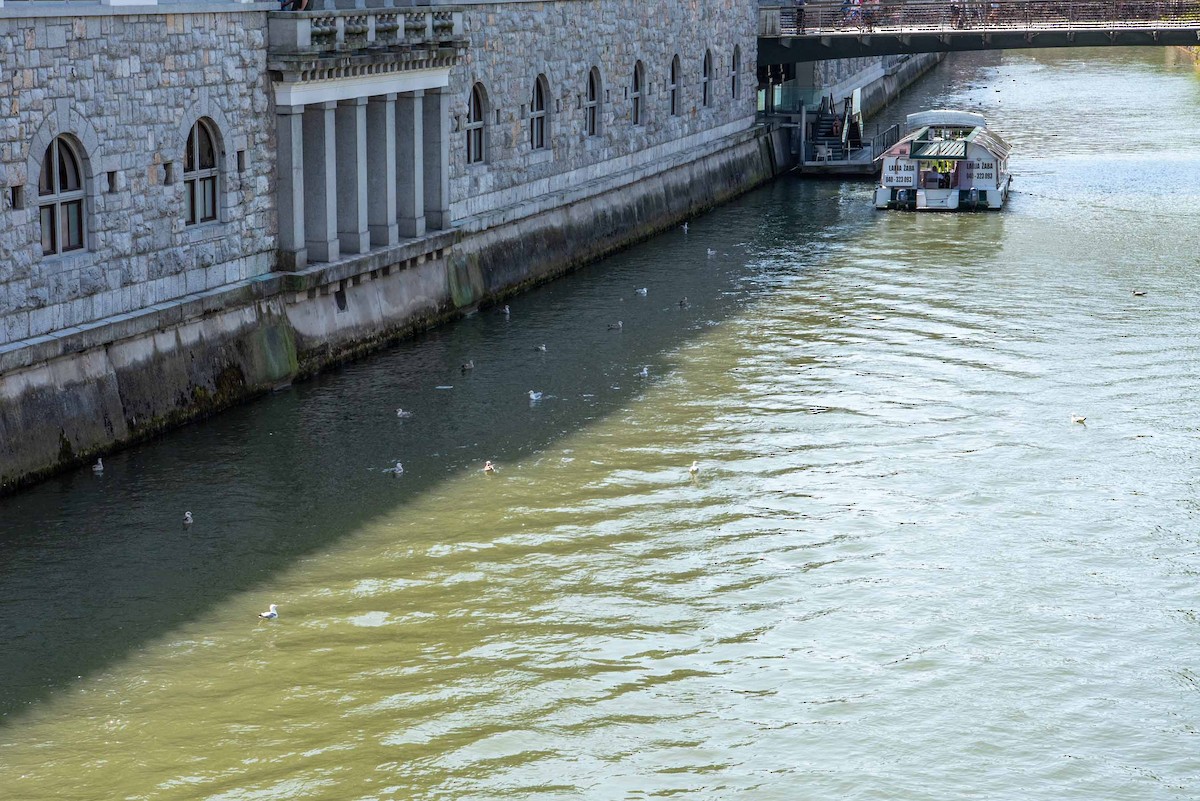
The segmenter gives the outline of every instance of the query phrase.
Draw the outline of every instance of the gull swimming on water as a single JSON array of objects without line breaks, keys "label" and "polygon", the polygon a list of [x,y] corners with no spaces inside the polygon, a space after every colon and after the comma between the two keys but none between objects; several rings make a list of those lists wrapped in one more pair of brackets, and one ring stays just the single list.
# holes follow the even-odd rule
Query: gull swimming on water
[{"label": "gull swimming on water", "polygon": [[623,321],[618,321],[614,324],[608,324],[608,330],[622,330],[623,326]]},{"label": "gull swimming on water", "polygon": [[538,345],[533,348],[537,351],[542,352],[546,352],[547,348],[545,344],[543,343]]},{"label": "gull swimming on water", "polygon": [[258,616],[263,619],[270,620],[278,618],[277,605],[273,603],[269,605],[269,610],[266,612],[261,612]]},{"label": "gull swimming on water", "polygon": [[396,416],[399,418],[412,418],[412,412],[404,410],[403,408],[396,408]]},{"label": "gull swimming on water", "polygon": [[697,475],[700,469],[698,462],[694,460],[691,465],[689,469],[689,474],[693,476]]},{"label": "gull swimming on water", "polygon": [[394,468],[391,468],[386,471],[392,473],[397,476],[404,474],[404,468],[401,462],[397,461]]},{"label": "gull swimming on water", "polygon": [[466,372],[474,369],[473,359],[461,365],[461,371],[465,373]]},{"label": "gull swimming on water", "polygon": [[484,463],[483,472],[490,475],[497,472],[496,468],[492,462],[489,460]]},{"label": "gull swimming on water", "polygon": [[647,288],[641,288],[635,289],[635,293],[640,296],[647,296],[648,292]]},{"label": "gull swimming on water", "polygon": [[689,305],[687,297],[685,296],[678,303],[679,307],[683,308]]},{"label": "gull swimming on water", "polygon": [[528,396],[531,402],[540,401],[544,394],[540,391],[528,390]]},{"label": "gull swimming on water", "polygon": [[716,255],[717,255],[717,251],[711,248],[707,248],[707,255],[710,259]]},{"label": "gull swimming on water", "polygon": [[192,512],[186,510],[183,519],[183,525],[191,525],[193,522]]},{"label": "gull swimming on water", "polygon": [[643,366],[637,375],[642,378],[647,378],[649,374],[648,371],[648,366]]},{"label": "gull swimming on water", "polygon": [[688,232],[689,227],[688,222],[685,221],[682,225],[681,228],[684,233],[687,234]]},{"label": "gull swimming on water", "polygon": [[510,314],[510,309],[508,305],[507,304],[503,306],[502,312],[505,316],[509,316]]},{"label": "gull swimming on water", "polygon": [[1086,417],[1084,416],[1077,415],[1074,413],[1071,414],[1071,423],[1086,424]]},{"label": "gull swimming on water", "polygon": [[103,473],[104,469],[102,458],[98,458],[96,462],[92,467],[92,471],[98,474]]}]

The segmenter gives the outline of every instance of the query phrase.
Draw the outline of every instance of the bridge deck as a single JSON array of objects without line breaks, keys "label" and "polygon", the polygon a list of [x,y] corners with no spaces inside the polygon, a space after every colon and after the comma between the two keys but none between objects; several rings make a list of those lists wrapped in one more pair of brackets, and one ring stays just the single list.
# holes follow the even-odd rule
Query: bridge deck
[{"label": "bridge deck", "polygon": [[760,63],[780,63],[852,56],[1010,48],[1115,45],[1163,45],[1200,43],[1200,0],[930,0],[862,0],[858,2],[819,0],[800,6],[761,7],[760,12]]}]

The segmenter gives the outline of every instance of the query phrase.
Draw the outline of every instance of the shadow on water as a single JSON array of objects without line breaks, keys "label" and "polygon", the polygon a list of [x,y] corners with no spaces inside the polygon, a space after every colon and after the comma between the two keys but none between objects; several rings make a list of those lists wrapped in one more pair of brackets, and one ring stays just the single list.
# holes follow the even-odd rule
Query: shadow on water
[{"label": "shadow on water", "polygon": [[[19,711],[99,672],[236,593],[260,592],[247,618],[271,601],[270,578],[306,554],[329,546],[375,516],[397,514],[407,501],[450,476],[481,468],[486,458],[511,465],[629,403],[671,370],[673,352],[768,290],[757,273],[804,268],[801,246],[837,222],[847,211],[836,184],[809,185],[784,179],[690,223],[690,231],[675,230],[510,301],[511,317],[492,308],[335,371],[111,457],[102,475],[80,469],[0,502],[0,719],[12,723]],[[405,466],[400,477],[383,472],[398,460]],[[529,402],[530,389],[545,393],[540,403]],[[192,511],[195,524],[183,526],[183,512]],[[398,406],[412,413],[411,418],[397,418]]]}]

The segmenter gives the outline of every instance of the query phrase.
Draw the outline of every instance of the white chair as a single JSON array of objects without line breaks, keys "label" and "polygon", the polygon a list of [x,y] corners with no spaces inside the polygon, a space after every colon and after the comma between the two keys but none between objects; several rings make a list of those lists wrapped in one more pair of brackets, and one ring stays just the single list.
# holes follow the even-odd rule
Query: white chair
[{"label": "white chair", "polygon": [[817,144],[815,147],[815,156],[814,160],[817,162],[828,162],[831,154],[829,146],[825,144]]}]

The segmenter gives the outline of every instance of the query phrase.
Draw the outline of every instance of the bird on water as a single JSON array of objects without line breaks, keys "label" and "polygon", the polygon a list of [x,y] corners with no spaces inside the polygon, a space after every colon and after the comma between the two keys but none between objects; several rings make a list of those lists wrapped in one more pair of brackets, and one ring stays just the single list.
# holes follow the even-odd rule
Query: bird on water
[{"label": "bird on water", "polygon": [[183,519],[183,525],[192,525],[193,521],[192,513],[189,511],[185,511]]},{"label": "bird on water", "polygon": [[92,471],[98,474],[103,473],[104,469],[102,458],[98,458],[96,462],[92,467]]},{"label": "bird on water", "polygon": [[411,418],[413,413],[402,408],[396,408],[396,416],[399,418]]},{"label": "bird on water", "polygon": [[390,472],[397,476],[404,474],[404,468],[401,462],[397,461],[394,468],[389,469],[387,472]]},{"label": "bird on water", "polygon": [[610,324],[607,326],[609,330],[623,330],[623,321],[617,321],[616,323]]},{"label": "bird on water", "polygon": [[648,288],[639,288],[635,290],[636,294],[640,296],[646,296],[648,293]]},{"label": "bird on water", "polygon": [[1138,290],[1134,289],[1132,294],[1139,297],[1147,295],[1145,290]]},{"label": "bird on water", "polygon": [[495,474],[497,470],[493,463],[489,460],[485,462],[483,469],[483,473],[490,475]]},{"label": "bird on water", "polygon": [[547,352],[547,346],[543,343],[538,345],[533,348],[537,351],[542,352]]},{"label": "bird on water", "polygon": [[540,391],[528,390],[528,396],[531,401],[540,401],[544,394]]},{"label": "bird on water", "polygon": [[643,366],[637,375],[642,378],[648,378],[649,373],[648,370],[648,366]]},{"label": "bird on water", "polygon": [[682,231],[686,234],[688,233],[689,227],[688,223],[684,222],[681,227]]},{"label": "bird on water", "polygon": [[699,473],[700,469],[698,462],[694,460],[691,465],[689,469],[689,473],[691,476],[695,476]]},{"label": "bird on water", "polygon": [[1078,415],[1071,413],[1071,422],[1079,424],[1086,424],[1086,417]]},{"label": "bird on water", "polygon": [[271,620],[276,619],[278,616],[277,605],[273,603],[269,605],[269,610],[265,612],[261,612],[257,615],[262,619]]},{"label": "bird on water", "polygon": [[474,369],[474,364],[473,359],[461,364],[461,371],[464,373]]}]

